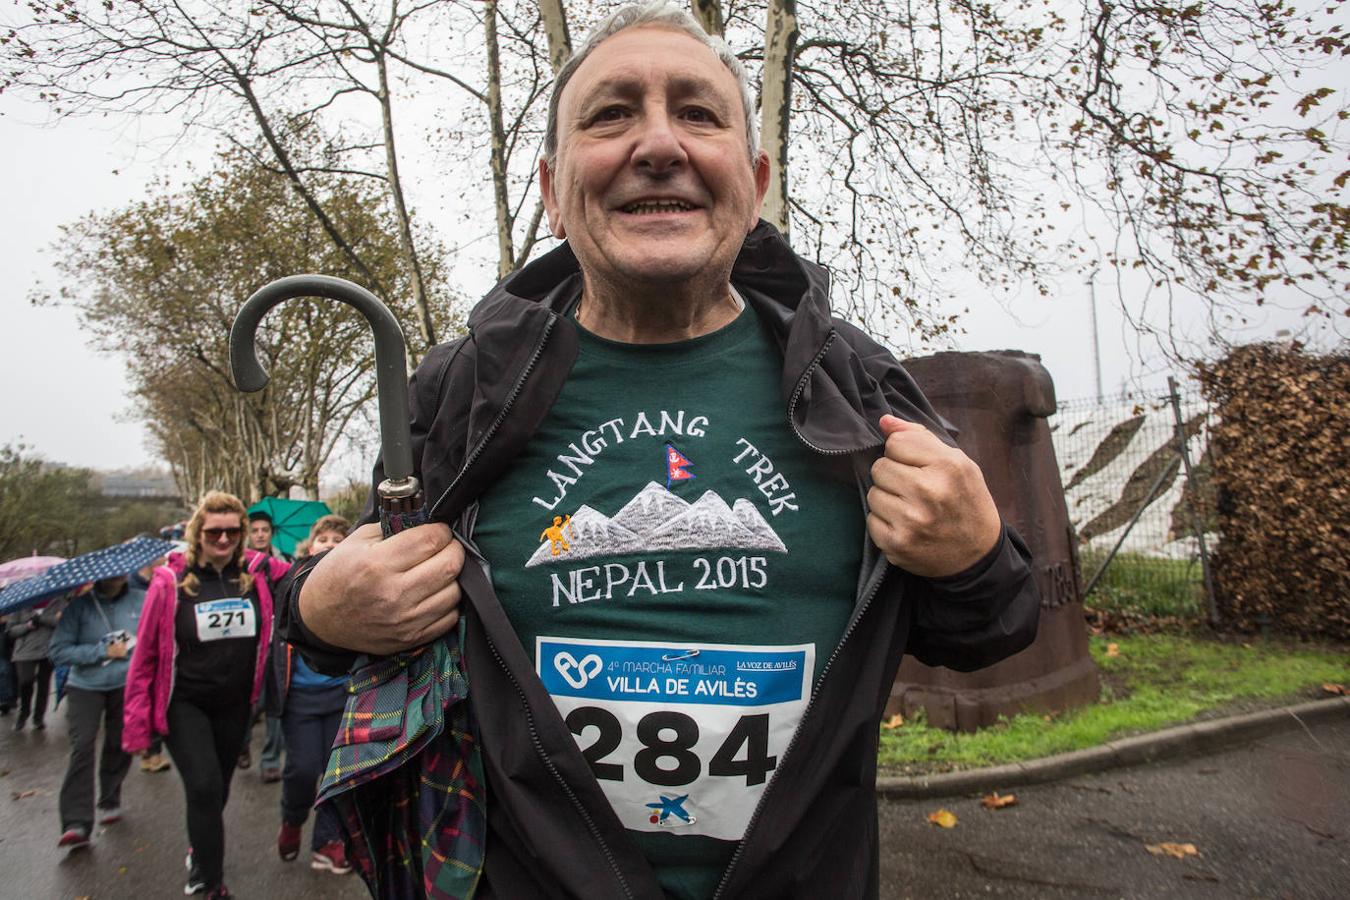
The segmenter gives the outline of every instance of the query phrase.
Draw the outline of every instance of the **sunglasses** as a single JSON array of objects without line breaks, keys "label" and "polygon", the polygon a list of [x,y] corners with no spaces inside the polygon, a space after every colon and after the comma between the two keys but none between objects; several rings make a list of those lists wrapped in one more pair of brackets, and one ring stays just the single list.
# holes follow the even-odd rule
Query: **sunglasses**
[{"label": "sunglasses", "polygon": [[238,537],[242,532],[242,528],[238,527],[228,527],[226,528],[203,528],[201,534],[209,541],[216,542],[222,537],[226,537],[232,540]]}]

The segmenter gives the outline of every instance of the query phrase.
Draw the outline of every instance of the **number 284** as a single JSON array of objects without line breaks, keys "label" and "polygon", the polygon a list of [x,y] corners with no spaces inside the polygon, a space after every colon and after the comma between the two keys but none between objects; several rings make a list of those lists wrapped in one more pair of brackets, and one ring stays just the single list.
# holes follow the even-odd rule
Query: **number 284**
[{"label": "number 284", "polygon": [[[646,715],[636,724],[636,737],[643,747],[633,757],[633,768],[638,777],[649,784],[673,787],[691,783],[703,775],[703,761],[694,750],[700,735],[698,722],[686,714],[670,711],[657,711]],[[761,785],[776,766],[777,758],[768,754],[769,714],[741,716],[708,763],[707,774],[714,776],[744,777],[747,785]],[[579,738],[589,728],[597,729],[598,737],[581,750],[597,779],[621,781],[624,777],[624,765],[605,761],[620,745],[623,735],[623,723],[612,713],[600,707],[580,707],[568,714],[565,720],[571,732]]]}]

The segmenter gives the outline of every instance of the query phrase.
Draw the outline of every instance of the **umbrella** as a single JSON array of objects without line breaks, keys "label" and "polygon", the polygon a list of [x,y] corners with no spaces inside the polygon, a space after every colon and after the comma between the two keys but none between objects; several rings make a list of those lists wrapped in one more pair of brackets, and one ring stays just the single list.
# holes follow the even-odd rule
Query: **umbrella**
[{"label": "umbrella", "polygon": [[81,555],[51,567],[44,574],[10,585],[0,592],[0,615],[40,602],[50,597],[66,593],[79,586],[103,579],[127,575],[168,554],[173,546],[171,542],[154,538],[142,537]]},{"label": "umbrella", "polygon": [[274,497],[265,497],[247,509],[250,516],[259,511],[267,513],[271,517],[273,526],[273,545],[288,556],[293,554],[297,543],[307,538],[311,527],[322,516],[331,514],[331,509],[322,501],[295,500]]},{"label": "umbrella", "polygon": [[[346,832],[349,858],[374,896],[424,896],[435,900],[472,896],[480,878],[487,829],[481,752],[473,735],[460,643],[462,631],[455,630],[419,650],[373,661],[349,675],[347,701],[337,744],[331,750],[321,800],[335,808]],[[381,527],[385,537],[427,522],[423,495],[412,468],[404,342],[396,318],[373,294],[349,282],[325,276],[293,276],[266,285],[250,298],[237,316],[230,335],[231,369],[240,390],[261,390],[269,379],[255,357],[254,338],[261,316],[278,303],[299,296],[320,296],[353,305],[368,319],[374,332],[384,480],[377,486]],[[398,728],[371,727],[396,712]]]},{"label": "umbrella", "polygon": [[27,557],[22,557],[0,564],[0,589],[11,584],[41,574],[54,565],[64,561],[64,558],[51,556],[39,556],[35,554]]}]

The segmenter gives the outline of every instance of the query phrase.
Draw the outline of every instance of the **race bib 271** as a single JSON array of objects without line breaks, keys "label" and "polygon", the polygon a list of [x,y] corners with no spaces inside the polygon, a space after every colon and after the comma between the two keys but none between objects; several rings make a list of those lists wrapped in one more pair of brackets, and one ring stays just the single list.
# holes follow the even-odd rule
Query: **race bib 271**
[{"label": "race bib 271", "polygon": [[234,638],[251,638],[257,634],[257,621],[253,605],[249,600],[242,598],[229,598],[198,603],[194,607],[198,639],[203,642]]},{"label": "race bib 271", "polygon": [[538,673],[624,826],[634,830],[699,835],[728,840],[740,840],[764,789],[806,710],[814,669],[814,645],[762,646],[587,640],[539,636],[535,645]]}]

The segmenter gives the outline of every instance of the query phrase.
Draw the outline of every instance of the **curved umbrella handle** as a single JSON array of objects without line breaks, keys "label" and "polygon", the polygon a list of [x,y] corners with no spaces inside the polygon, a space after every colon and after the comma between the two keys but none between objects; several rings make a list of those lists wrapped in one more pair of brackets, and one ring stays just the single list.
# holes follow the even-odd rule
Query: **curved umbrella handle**
[{"label": "curved umbrella handle", "polygon": [[375,341],[376,377],[382,456],[386,478],[377,488],[381,501],[381,517],[387,532],[401,530],[401,525],[421,508],[421,488],[413,474],[405,349],[402,330],[389,308],[369,291],[347,280],[329,276],[310,274],[280,278],[259,289],[239,309],[229,335],[229,352],[232,377],[240,391],[251,392],[263,389],[270,378],[257,359],[255,344],[257,329],[265,314],[284,300],[300,297],[321,297],[345,303],[359,310],[371,325]]}]

